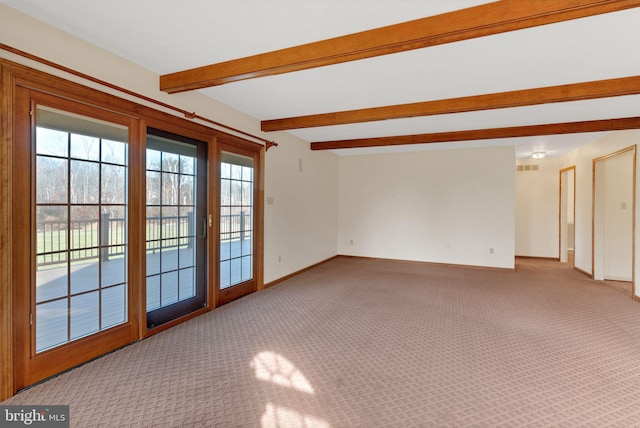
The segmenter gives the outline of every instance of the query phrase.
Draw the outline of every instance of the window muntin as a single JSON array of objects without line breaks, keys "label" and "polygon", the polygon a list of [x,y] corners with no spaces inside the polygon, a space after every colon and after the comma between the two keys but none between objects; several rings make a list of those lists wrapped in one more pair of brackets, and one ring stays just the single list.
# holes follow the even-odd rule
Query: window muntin
[{"label": "window muntin", "polygon": [[220,289],[224,289],[253,279],[253,236],[254,226],[253,205],[254,171],[253,159],[248,157],[222,151],[222,159],[220,167]]},{"label": "window muntin", "polygon": [[126,127],[38,105],[36,115],[34,176],[35,196],[34,242],[35,248],[35,351],[38,353],[123,323],[127,321],[127,291],[128,167],[128,132]]}]

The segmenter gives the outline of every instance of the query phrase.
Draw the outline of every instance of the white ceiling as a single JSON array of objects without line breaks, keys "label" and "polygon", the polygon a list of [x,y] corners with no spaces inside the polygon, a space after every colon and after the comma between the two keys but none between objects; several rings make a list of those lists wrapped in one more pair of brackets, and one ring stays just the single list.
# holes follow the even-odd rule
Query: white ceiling
[{"label": "white ceiling", "polygon": [[[639,75],[640,8],[390,55],[281,75],[243,81],[201,90],[205,94],[261,120],[448,98]],[[79,0],[0,0],[5,4],[44,21],[160,74],[164,74],[407,21],[490,2],[477,0],[314,0],[182,0],[111,0],[105,3]],[[314,128],[288,131],[308,141],[319,141],[426,133],[640,116],[640,95],[604,99]],[[539,150],[558,155],[599,137],[599,133],[383,148],[337,150],[338,154],[348,154],[456,147],[515,145],[518,158]]]}]

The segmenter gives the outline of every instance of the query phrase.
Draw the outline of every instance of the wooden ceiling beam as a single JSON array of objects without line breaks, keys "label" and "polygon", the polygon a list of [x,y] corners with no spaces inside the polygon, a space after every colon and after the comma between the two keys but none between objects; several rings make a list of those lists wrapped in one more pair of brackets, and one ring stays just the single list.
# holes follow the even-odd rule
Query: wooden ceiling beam
[{"label": "wooden ceiling beam", "polygon": [[261,126],[262,131],[276,131],[346,124],[444,114],[449,114],[493,109],[517,107],[553,103],[575,101],[640,94],[640,76],[629,77],[587,82],[513,91],[407,104],[360,109],[262,121]]},{"label": "wooden ceiling beam", "polygon": [[640,117],[573,122],[512,127],[484,129],[399,136],[317,142],[311,142],[311,150],[328,150],[402,145],[469,141],[521,137],[595,132],[634,129],[640,129]]},{"label": "wooden ceiling beam", "polygon": [[241,80],[291,72],[389,54],[480,37],[621,10],[640,6],[640,0],[539,0],[533,1],[503,0],[461,10],[325,40],[168,74],[160,76],[160,90],[170,93],[174,93],[220,85]]}]

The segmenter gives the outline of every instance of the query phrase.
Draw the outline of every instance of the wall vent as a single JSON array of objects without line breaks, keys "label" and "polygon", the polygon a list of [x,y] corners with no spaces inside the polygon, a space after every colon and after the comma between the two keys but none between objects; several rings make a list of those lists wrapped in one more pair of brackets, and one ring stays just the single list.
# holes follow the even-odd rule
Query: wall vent
[{"label": "wall vent", "polygon": [[519,172],[539,171],[539,164],[522,164],[516,166],[516,170]]}]

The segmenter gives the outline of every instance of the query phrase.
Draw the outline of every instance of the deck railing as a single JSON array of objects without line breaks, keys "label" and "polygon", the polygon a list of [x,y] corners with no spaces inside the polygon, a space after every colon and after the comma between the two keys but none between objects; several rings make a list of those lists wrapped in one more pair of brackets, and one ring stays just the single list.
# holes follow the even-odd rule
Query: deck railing
[{"label": "deck railing", "polygon": [[[100,256],[104,261],[125,255],[126,239],[126,218],[111,218],[110,213],[103,213],[100,220],[73,220],[69,222],[54,220],[39,221],[37,230],[38,252],[37,261],[38,265],[48,265],[66,262],[70,256],[72,262],[93,259]],[[162,239],[164,250],[173,248],[192,247],[194,237],[194,217],[190,214],[179,216],[147,217],[146,226],[146,250],[152,252],[160,249]],[[242,240],[250,238],[251,231],[248,225],[249,217],[244,211],[238,214],[224,215],[220,217],[220,231],[221,241]],[[70,248],[69,255],[66,250]]]},{"label": "deck railing", "polygon": [[248,238],[250,233],[250,228],[247,228],[248,215],[243,210],[239,214],[223,215],[220,220],[220,231],[221,241],[229,241],[237,239],[244,240]]},{"label": "deck railing", "polygon": [[189,212],[187,215],[179,216],[161,216],[147,217],[146,222],[146,248],[147,252],[155,252],[161,249],[164,251],[172,249],[185,248],[189,248],[193,246],[194,238],[194,218]]},{"label": "deck railing", "polygon": [[69,256],[72,262],[93,259],[97,257],[107,260],[111,257],[119,257],[125,255],[126,239],[126,218],[110,218],[110,214],[104,212],[101,216],[101,221],[89,219],[65,221],[53,220],[38,221],[37,231],[37,244],[38,250],[37,261],[38,265],[48,265],[66,262]]}]

